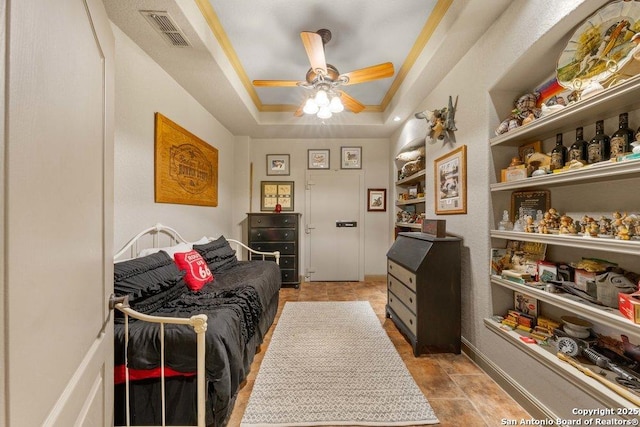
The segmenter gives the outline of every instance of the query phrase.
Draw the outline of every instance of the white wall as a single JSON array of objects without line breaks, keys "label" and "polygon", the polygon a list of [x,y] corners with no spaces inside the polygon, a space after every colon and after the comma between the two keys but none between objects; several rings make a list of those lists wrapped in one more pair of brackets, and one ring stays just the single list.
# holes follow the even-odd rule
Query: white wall
[{"label": "white wall", "polygon": [[[553,2],[553,7],[541,7],[541,2],[513,2],[493,25],[423,101],[419,110],[442,108],[447,105],[449,95],[459,96],[456,118],[456,143],[427,145],[426,171],[427,191],[431,195],[434,178],[433,163],[435,159],[464,144],[467,148],[467,214],[439,216],[447,221],[447,231],[463,237],[462,282],[462,334],[465,340],[512,380],[527,389],[541,405],[570,419],[570,410],[577,405],[576,395],[582,400],[581,407],[588,407],[593,402],[582,393],[566,393],[567,384],[506,342],[487,330],[482,319],[492,315],[491,286],[489,282],[489,252],[491,244],[488,229],[494,228],[489,183],[495,181],[489,143],[499,122],[512,107],[510,102],[516,95],[530,91],[546,77],[553,75],[559,53],[558,46],[564,44],[563,39],[572,28],[600,7],[604,1]],[[408,127],[414,125],[412,118],[392,137],[392,154],[397,153],[412,133]],[[435,218],[434,198],[427,196],[426,211],[428,217]],[[493,102],[497,98],[501,98],[494,108]]]},{"label": "white wall", "polygon": [[[115,130],[114,249],[117,250],[139,231],[158,222],[174,227],[188,240],[196,240],[204,235],[215,236],[222,234],[232,237],[238,232],[233,226],[234,190],[234,136],[226,129],[116,26],[112,25],[116,42],[115,107],[116,111]],[[218,207],[209,207],[158,203],[154,202],[154,112],[159,112],[208,143],[218,149]]]},{"label": "white wall", "polygon": [[[253,164],[253,183],[252,212],[260,212],[260,181],[278,179],[295,181],[294,210],[303,214],[301,220],[303,225],[305,220],[305,177],[307,169],[307,149],[330,149],[330,169],[340,169],[340,146],[362,146],[362,168],[365,178],[364,192],[368,188],[386,188],[388,192],[387,212],[367,212],[364,205],[365,214],[364,235],[365,256],[364,275],[386,275],[386,253],[390,245],[391,230],[389,226],[389,216],[393,210],[389,197],[390,190],[388,179],[391,162],[389,155],[389,139],[381,139],[252,139],[250,147],[250,160]],[[266,176],[266,154],[289,154],[291,163],[290,176],[282,177]],[[299,271],[303,274],[305,270],[305,236],[302,231],[300,240],[301,253]]]}]

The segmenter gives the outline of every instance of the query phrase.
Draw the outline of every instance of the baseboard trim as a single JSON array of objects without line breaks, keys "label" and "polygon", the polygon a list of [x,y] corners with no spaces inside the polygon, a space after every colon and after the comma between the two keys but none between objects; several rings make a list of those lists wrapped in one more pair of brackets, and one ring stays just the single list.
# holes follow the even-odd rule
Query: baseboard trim
[{"label": "baseboard trim", "polygon": [[386,278],[387,278],[386,274],[382,275],[365,275],[364,277],[364,281],[381,281],[386,282]]},{"label": "baseboard trim", "polygon": [[516,382],[505,372],[497,365],[490,360],[466,339],[462,336],[462,352],[466,355],[473,361],[502,388],[535,419],[539,420],[544,419],[556,420],[558,417],[548,408],[530,393]]}]

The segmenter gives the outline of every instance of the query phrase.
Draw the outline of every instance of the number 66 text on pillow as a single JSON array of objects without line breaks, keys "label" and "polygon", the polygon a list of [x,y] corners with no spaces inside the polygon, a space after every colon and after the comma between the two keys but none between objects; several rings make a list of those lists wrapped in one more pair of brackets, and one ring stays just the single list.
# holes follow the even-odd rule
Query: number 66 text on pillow
[{"label": "number 66 text on pillow", "polygon": [[175,254],[175,262],[180,269],[185,271],[185,282],[190,289],[195,292],[200,290],[206,284],[212,281],[214,278],[206,262],[198,252],[194,250],[187,252]]}]

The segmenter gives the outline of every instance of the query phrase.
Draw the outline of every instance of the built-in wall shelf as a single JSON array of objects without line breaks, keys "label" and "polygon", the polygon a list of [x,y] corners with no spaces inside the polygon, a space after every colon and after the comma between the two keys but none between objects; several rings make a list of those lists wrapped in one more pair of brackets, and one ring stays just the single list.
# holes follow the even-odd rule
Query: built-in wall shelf
[{"label": "built-in wall shelf", "polygon": [[537,187],[553,187],[571,184],[587,184],[595,182],[614,181],[629,178],[634,174],[640,174],[640,160],[633,160],[621,162],[601,162],[571,171],[528,178],[516,181],[496,183],[490,185],[491,192],[495,192],[515,190]]},{"label": "built-in wall shelf", "polygon": [[396,227],[406,228],[418,230],[421,230],[422,224],[416,223],[409,223],[397,222],[396,225]]},{"label": "built-in wall shelf", "polygon": [[424,197],[420,197],[420,198],[409,199],[405,200],[400,200],[396,201],[396,206],[401,206],[412,205],[426,202]]},{"label": "built-in wall shelf", "polygon": [[636,240],[621,240],[613,238],[596,238],[564,234],[548,234],[520,232],[496,230],[490,230],[491,237],[496,238],[520,241],[534,242],[574,248],[588,249],[611,252],[635,255],[640,255],[640,241]]},{"label": "built-in wall shelf", "polygon": [[[543,346],[536,344],[525,343],[521,338],[524,334],[514,331],[502,329],[500,324],[493,320],[485,318],[484,323],[486,327],[513,346],[541,363],[554,372],[602,403],[603,407],[612,408],[633,408],[637,407],[634,403],[617,394],[598,381],[586,375],[568,363],[559,359],[553,346]],[[594,372],[598,373],[602,370],[596,366],[584,364],[584,366],[593,370]],[[636,415],[623,416],[618,417],[625,419],[637,419]],[[613,373],[608,373],[608,378],[614,383],[616,383]]]},{"label": "built-in wall shelf", "polygon": [[416,184],[419,182],[423,181],[425,179],[426,171],[425,169],[422,170],[417,172],[412,175],[409,176],[399,180],[394,184],[398,185],[407,185]]},{"label": "built-in wall shelf", "polygon": [[624,112],[640,108],[640,98],[637,93],[640,88],[640,74],[620,84],[577,102],[549,115],[538,118],[528,124],[509,131],[490,140],[491,146],[503,145],[510,146],[518,146],[529,141],[542,140],[554,137],[557,133],[574,132],[576,127],[592,125],[597,117],[612,117]]},{"label": "built-in wall shelf", "polygon": [[491,278],[491,283],[501,287],[524,293],[541,301],[558,307],[564,309],[595,322],[619,330],[624,330],[626,335],[634,342],[640,341],[640,325],[634,323],[622,315],[618,309],[584,302],[570,294],[566,293],[552,293],[527,285],[513,282],[494,275]]}]

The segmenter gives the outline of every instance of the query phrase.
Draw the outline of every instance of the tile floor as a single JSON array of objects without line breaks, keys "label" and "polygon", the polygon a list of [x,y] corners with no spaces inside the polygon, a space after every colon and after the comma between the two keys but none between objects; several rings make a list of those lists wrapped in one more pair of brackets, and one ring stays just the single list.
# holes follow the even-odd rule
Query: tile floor
[{"label": "tile floor", "polygon": [[530,415],[469,359],[465,355],[447,354],[437,354],[414,357],[411,347],[405,338],[397,329],[391,320],[385,318],[386,286],[385,281],[368,281],[366,282],[320,282],[302,283],[299,289],[283,288],[280,294],[280,305],[274,324],[266,336],[260,352],[255,357],[249,376],[239,392],[228,426],[233,427],[239,426],[251,392],[256,375],[283,306],[288,301],[343,301],[368,300],[418,385],[428,399],[440,421],[439,427],[460,426],[470,427],[481,426],[492,427],[502,425],[502,419],[516,420],[529,419]]}]

